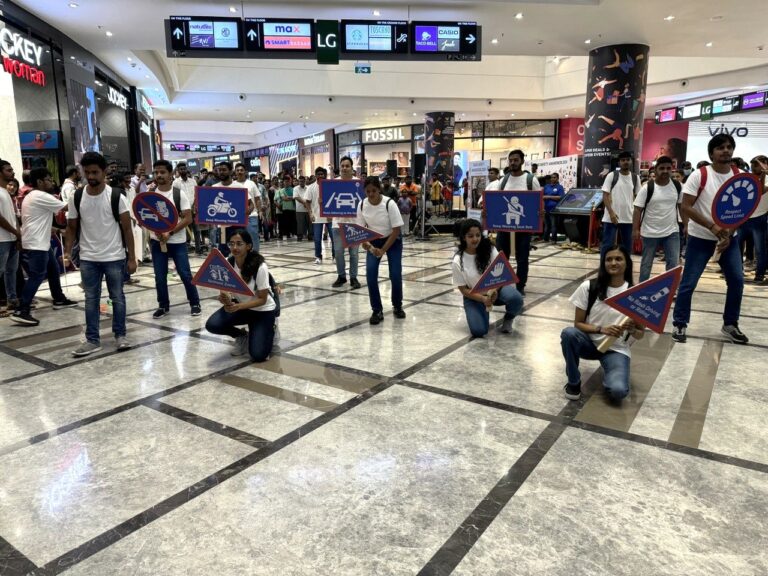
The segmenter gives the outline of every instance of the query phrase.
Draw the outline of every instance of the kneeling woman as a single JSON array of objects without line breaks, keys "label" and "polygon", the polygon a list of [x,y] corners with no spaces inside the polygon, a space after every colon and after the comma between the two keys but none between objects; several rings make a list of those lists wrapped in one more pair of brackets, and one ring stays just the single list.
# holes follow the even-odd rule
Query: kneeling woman
[{"label": "kneeling woman", "polygon": [[402,309],[403,292],[402,275],[402,258],[403,246],[401,236],[403,221],[396,203],[392,199],[383,196],[379,178],[374,176],[365,179],[365,189],[366,197],[358,206],[357,223],[381,234],[382,238],[361,244],[363,249],[367,251],[366,274],[370,302],[373,312],[369,324],[379,324],[383,319],[383,309],[378,282],[378,271],[382,256],[387,255],[394,318],[403,319],[407,316]]},{"label": "kneeling woman", "polygon": [[465,313],[471,334],[475,337],[483,337],[489,332],[489,312],[494,305],[505,305],[505,311],[502,332],[511,333],[513,320],[523,308],[523,298],[513,285],[507,285],[498,290],[492,290],[484,294],[471,293],[473,288],[496,256],[498,252],[487,237],[483,237],[480,221],[468,218],[461,226],[459,236],[459,248],[452,261],[453,283],[463,296]]},{"label": "kneeling woman", "polygon": [[[226,292],[220,292],[219,301],[224,305],[206,321],[206,330],[211,333],[230,336],[235,339],[232,355],[239,356],[248,353],[255,362],[267,361],[272,350],[275,324],[276,303],[271,293],[268,268],[263,257],[257,252],[253,252],[252,238],[245,229],[237,229],[230,238],[228,244],[232,254],[230,261],[236,271],[254,293],[253,297],[238,295],[234,297]],[[237,326],[248,325],[247,331]]]},{"label": "kneeling woman", "polygon": [[[614,296],[628,289],[633,283],[632,262],[629,254],[623,246],[615,246],[606,252],[601,261],[597,280],[585,280],[569,299],[576,306],[574,326],[564,329],[561,334],[561,345],[566,364],[567,383],[565,387],[565,397],[571,400],[579,400],[581,391],[580,359],[598,360],[604,371],[604,386],[611,400],[619,401],[629,394],[630,349],[627,341],[630,335],[637,339],[642,339],[645,329],[636,325],[616,310],[603,302],[607,298]],[[616,339],[605,353],[599,352],[598,347],[609,336]]]}]

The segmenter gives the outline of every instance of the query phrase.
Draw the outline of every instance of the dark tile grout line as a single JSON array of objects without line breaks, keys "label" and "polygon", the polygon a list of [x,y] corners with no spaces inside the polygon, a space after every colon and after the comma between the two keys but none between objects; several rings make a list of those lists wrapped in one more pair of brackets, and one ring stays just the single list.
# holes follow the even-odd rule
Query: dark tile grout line
[{"label": "dark tile grout line", "polygon": [[0,573],[4,576],[23,576],[28,574],[37,569],[37,565],[35,564],[0,535]]},{"label": "dark tile grout line", "polygon": [[53,370],[57,365],[53,363],[35,356],[5,345],[4,343],[0,343],[0,352],[28,363],[36,366],[45,370]]}]

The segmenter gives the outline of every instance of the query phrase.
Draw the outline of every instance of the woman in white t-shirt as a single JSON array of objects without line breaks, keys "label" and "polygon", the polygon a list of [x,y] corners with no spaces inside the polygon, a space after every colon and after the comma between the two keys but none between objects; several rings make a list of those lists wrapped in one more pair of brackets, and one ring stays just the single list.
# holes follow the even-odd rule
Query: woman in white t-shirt
[{"label": "woman in white t-shirt", "polygon": [[[267,361],[272,350],[275,330],[276,305],[270,286],[268,267],[260,253],[252,251],[254,242],[246,229],[237,229],[230,238],[228,244],[233,257],[232,264],[235,270],[254,293],[253,297],[240,295],[234,296],[227,292],[221,291],[218,300],[224,305],[206,321],[206,330],[213,334],[228,335],[235,339],[232,355],[239,356],[248,353],[255,362]],[[237,326],[248,325],[247,331]]]},{"label": "woman in white t-shirt", "polygon": [[494,289],[484,294],[472,293],[473,288],[491,263],[499,253],[487,237],[482,236],[482,223],[473,219],[466,219],[460,229],[458,250],[452,261],[453,283],[462,295],[468,326],[473,337],[483,337],[489,332],[489,312],[494,305],[505,305],[505,314],[502,327],[503,334],[511,332],[514,318],[521,312],[523,305],[523,297],[513,285],[507,285],[498,290]]},{"label": "woman in white t-shirt", "polygon": [[[561,332],[561,345],[566,364],[567,383],[564,388],[566,399],[579,400],[581,390],[580,359],[598,360],[604,371],[604,387],[612,400],[619,401],[629,394],[630,349],[627,340],[630,336],[640,340],[644,334],[644,329],[625,317],[618,311],[603,302],[606,298],[616,296],[633,285],[632,262],[628,251],[622,246],[615,246],[607,251],[601,259],[600,267],[596,281],[585,280],[569,299],[576,306],[574,326],[566,328]],[[601,353],[597,347],[608,337],[616,338],[606,353]]]},{"label": "woman in white t-shirt", "polygon": [[381,259],[386,253],[388,261],[389,275],[391,286],[391,299],[395,318],[404,319],[407,315],[402,309],[403,292],[402,275],[402,258],[403,246],[401,236],[403,221],[395,201],[382,195],[382,186],[378,176],[367,177],[364,183],[366,197],[357,207],[357,223],[382,235],[382,237],[362,244],[363,249],[368,252],[366,262],[366,276],[369,294],[369,299],[373,312],[369,324],[378,325],[383,319],[383,309],[378,282],[378,272]]}]

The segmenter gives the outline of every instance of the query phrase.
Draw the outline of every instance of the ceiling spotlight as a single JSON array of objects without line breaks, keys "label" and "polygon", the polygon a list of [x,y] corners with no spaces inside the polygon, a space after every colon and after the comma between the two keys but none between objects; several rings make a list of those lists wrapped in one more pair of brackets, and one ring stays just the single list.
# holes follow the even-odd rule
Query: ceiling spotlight
[{"label": "ceiling spotlight", "polygon": [[126,58],[128,59],[127,60],[130,62],[134,61],[133,60],[130,56]]},{"label": "ceiling spotlight", "polygon": [[565,114],[565,118],[569,118],[569,115],[567,114]]},{"label": "ceiling spotlight", "polygon": [[675,19],[675,16],[673,15],[669,15],[665,17],[664,16],[664,20],[668,22],[669,22]]},{"label": "ceiling spotlight", "polygon": [[237,13],[238,11],[236,7],[234,6],[230,6],[229,8],[229,12],[232,13]]},{"label": "ceiling spotlight", "polygon": [[705,44],[705,47],[710,48],[713,46],[713,42],[710,41]]},{"label": "ceiling spotlight", "polygon": [[524,16],[523,13],[519,12],[520,13],[516,13],[514,17],[517,20],[522,20]]},{"label": "ceiling spotlight", "polygon": [[591,39],[587,39],[583,42],[586,44],[591,44]]},{"label": "ceiling spotlight", "polygon": [[374,112],[373,114],[374,116],[378,116],[378,112]]},{"label": "ceiling spotlight", "polygon": [[78,4],[74,2],[70,2],[68,5],[69,7],[75,9],[73,8],[78,8],[79,6]]},{"label": "ceiling spotlight", "polygon": [[412,116],[416,117],[414,116],[417,116],[417,114],[418,113],[414,112],[413,111]]},{"label": "ceiling spotlight", "polygon": [[372,16],[381,16],[381,14],[379,10],[373,10],[372,14],[374,15]]},{"label": "ceiling spotlight", "polygon": [[150,79],[150,76],[149,75],[145,75],[146,80],[147,79]]},{"label": "ceiling spotlight", "polygon": [[309,114],[314,115],[315,113],[315,111],[311,111],[311,113]]},{"label": "ceiling spotlight", "polygon": [[723,20],[724,17],[721,15],[717,15],[710,17],[710,21],[716,22],[714,21],[719,21]]},{"label": "ceiling spotlight", "polygon": [[499,41],[498,38],[494,38],[491,40],[491,44],[496,45],[500,42]]},{"label": "ceiling spotlight", "polygon": [[110,31],[108,29],[105,33],[107,37],[112,37],[113,35],[114,34]]},{"label": "ceiling spotlight", "polygon": [[511,113],[510,116],[513,117],[516,115],[513,113]]},{"label": "ceiling spotlight", "polygon": [[180,107],[176,109],[179,111],[182,111],[182,108]]},{"label": "ceiling spotlight", "polygon": [[75,56],[70,56],[71,61],[72,60],[75,60],[76,59]]}]

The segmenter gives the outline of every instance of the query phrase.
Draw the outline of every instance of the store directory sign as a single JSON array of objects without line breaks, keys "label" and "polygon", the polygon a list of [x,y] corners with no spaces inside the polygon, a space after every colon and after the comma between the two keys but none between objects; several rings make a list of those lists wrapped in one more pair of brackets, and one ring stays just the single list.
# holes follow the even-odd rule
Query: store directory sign
[{"label": "store directory sign", "polygon": [[753,92],[755,93],[745,94],[741,96],[741,110],[750,110],[760,108],[766,105],[766,92]]},{"label": "store directory sign", "polygon": [[178,51],[196,50],[231,51],[242,50],[241,37],[241,20],[236,18],[198,17],[186,16],[171,16],[169,22],[169,30],[172,49]]},{"label": "store directory sign", "polygon": [[697,103],[695,104],[688,105],[679,107],[679,116],[685,120],[693,118],[697,118],[701,116],[702,103]]},{"label": "store directory sign", "polygon": [[244,24],[244,38],[246,50],[278,53],[282,52],[289,53],[313,53],[315,48],[314,37],[314,21],[310,20],[246,18]]},{"label": "store directory sign", "polygon": [[724,114],[734,112],[739,110],[739,97],[735,96],[736,97],[730,97],[719,99],[713,101],[712,113],[715,115],[720,114]]},{"label": "store directory sign", "polygon": [[411,37],[411,53],[420,54],[457,53],[465,55],[476,55],[478,48],[478,36],[477,24],[473,22],[412,22]]},{"label": "store directory sign", "polygon": [[677,108],[671,108],[663,110],[656,112],[656,122],[661,123],[674,122],[677,118]]},{"label": "store directory sign", "polygon": [[409,24],[405,21],[341,21],[342,39],[342,51],[350,53],[378,53],[407,54],[409,46]]}]

